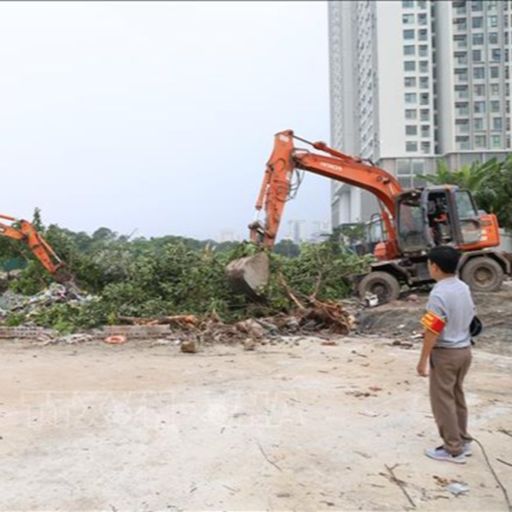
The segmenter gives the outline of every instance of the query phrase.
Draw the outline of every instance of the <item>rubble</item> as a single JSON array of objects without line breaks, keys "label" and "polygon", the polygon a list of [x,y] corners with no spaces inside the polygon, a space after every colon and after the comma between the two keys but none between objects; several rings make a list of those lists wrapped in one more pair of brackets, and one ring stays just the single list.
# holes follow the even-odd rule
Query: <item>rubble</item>
[{"label": "rubble", "polygon": [[198,350],[198,345],[196,341],[191,340],[188,340],[181,342],[180,346],[181,352],[188,353],[196,353]]},{"label": "rubble", "polygon": [[53,282],[48,288],[32,296],[27,297],[8,290],[0,296],[0,316],[4,317],[11,313],[22,313],[30,316],[39,311],[52,305],[61,303],[76,304],[83,304],[92,300],[94,296],[86,294],[82,294],[75,286],[67,286]]}]

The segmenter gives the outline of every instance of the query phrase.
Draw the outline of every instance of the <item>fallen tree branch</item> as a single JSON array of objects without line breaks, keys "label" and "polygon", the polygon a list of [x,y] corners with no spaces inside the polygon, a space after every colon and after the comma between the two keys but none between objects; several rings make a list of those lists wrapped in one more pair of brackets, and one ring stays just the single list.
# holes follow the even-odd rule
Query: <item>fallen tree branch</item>
[{"label": "fallen tree branch", "polygon": [[287,283],[284,277],[280,271],[278,274],[278,279],[280,283],[283,287],[285,291],[288,296],[300,310],[305,310],[306,308],[298,299]]},{"label": "fallen tree branch", "polygon": [[266,454],[258,440],[256,440],[258,446],[260,451],[265,459],[273,466],[279,470],[281,473],[282,471],[282,469],[274,462],[270,459],[269,458]]},{"label": "fallen tree branch", "polygon": [[485,460],[491,472],[502,492],[506,501],[509,512],[512,512],[512,505],[509,498],[507,490],[497,475],[495,471],[490,462],[489,458],[483,445],[478,439],[474,438],[472,439],[477,443],[481,450]]},{"label": "fallen tree branch", "polygon": [[393,470],[397,465],[390,467],[387,465],[385,465],[386,470],[389,472],[390,476],[390,480],[398,486],[406,497],[413,508],[416,508],[415,502],[414,502],[409,494],[405,488],[405,482],[397,478]]}]

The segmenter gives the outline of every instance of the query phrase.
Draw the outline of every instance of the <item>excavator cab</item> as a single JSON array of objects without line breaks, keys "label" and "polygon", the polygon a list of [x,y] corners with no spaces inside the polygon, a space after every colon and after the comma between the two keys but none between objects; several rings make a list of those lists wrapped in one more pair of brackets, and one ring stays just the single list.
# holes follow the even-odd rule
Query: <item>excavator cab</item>
[{"label": "excavator cab", "polygon": [[397,211],[398,243],[402,253],[406,255],[423,254],[431,248],[440,245],[452,245],[462,248],[468,245],[480,243],[482,239],[482,219],[477,210],[470,192],[462,190],[455,186],[445,186],[411,190],[399,195],[397,199]]}]

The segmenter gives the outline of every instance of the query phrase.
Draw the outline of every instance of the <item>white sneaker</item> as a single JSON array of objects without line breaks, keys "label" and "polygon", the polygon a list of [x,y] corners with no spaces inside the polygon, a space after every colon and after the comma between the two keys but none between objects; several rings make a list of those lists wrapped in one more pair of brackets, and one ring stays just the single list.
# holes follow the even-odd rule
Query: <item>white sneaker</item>
[{"label": "white sneaker", "polygon": [[453,455],[448,452],[441,446],[439,447],[425,450],[425,455],[430,458],[441,461],[446,461],[459,464],[466,464],[466,457],[463,451],[460,455]]},{"label": "white sneaker", "polygon": [[472,456],[471,441],[466,441],[468,442],[464,442],[462,455],[466,456],[467,457]]}]

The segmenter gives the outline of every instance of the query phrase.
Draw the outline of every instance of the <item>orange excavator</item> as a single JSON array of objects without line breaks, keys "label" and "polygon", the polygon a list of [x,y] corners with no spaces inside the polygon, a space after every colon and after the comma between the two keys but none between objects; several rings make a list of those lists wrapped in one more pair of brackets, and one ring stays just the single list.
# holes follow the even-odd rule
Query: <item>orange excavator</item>
[{"label": "orange excavator", "polygon": [[[272,153],[267,163],[261,188],[256,204],[256,210],[265,212],[264,222],[257,221],[250,224],[250,239],[263,248],[271,249],[275,243],[284,208],[292,190],[294,172],[303,170],[361,188],[373,194],[378,199],[384,236],[374,249],[375,260],[368,274],[356,277],[359,296],[376,295],[381,303],[397,299],[402,285],[414,287],[431,281],[427,266],[427,254],[430,248],[444,244],[454,246],[462,252],[459,270],[462,278],[474,291],[494,291],[500,287],[505,275],[511,273],[511,262],[497,248],[500,243],[498,222],[495,215],[478,211],[470,192],[451,185],[409,189],[404,190],[394,176],[370,161],[348,155],[334,149],[322,142],[311,142],[295,135],[290,129],[276,134]],[[268,258],[264,252],[232,262],[227,270],[229,278],[239,288],[258,294],[268,280]],[[294,141],[299,141],[322,153],[296,147]]]},{"label": "orange excavator", "polygon": [[72,282],[72,275],[67,269],[64,263],[58,256],[53,249],[31,223],[25,220],[20,220],[6,215],[0,214],[0,236],[4,236],[13,239],[18,240],[26,244],[30,250],[48,272],[53,275],[56,281],[63,284]]}]

